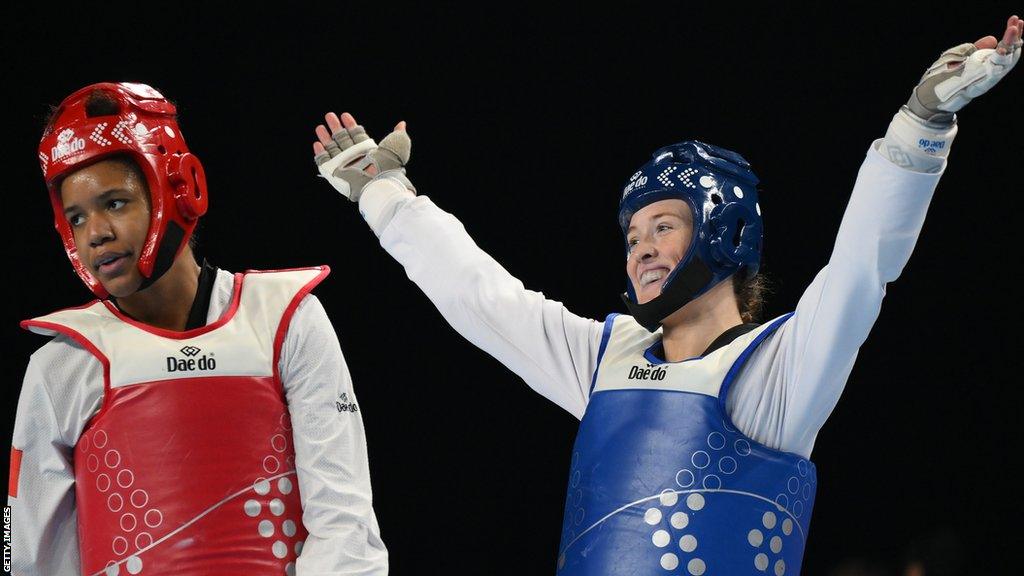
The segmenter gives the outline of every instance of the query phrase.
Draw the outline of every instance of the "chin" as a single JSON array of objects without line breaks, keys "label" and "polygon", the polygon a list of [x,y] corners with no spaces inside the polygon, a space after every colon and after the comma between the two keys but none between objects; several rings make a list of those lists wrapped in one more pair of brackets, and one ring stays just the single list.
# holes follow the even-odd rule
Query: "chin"
[{"label": "chin", "polygon": [[656,298],[661,293],[654,292],[656,293],[637,293],[636,297],[637,299],[637,303],[642,305],[650,302]]},{"label": "chin", "polygon": [[106,282],[102,282],[103,287],[112,297],[119,298],[124,298],[130,296],[138,291],[142,283],[141,277],[133,278],[124,278],[118,277]]},{"label": "chin", "polygon": [[661,280],[653,284],[647,286],[639,291],[635,291],[638,303],[643,304],[649,303],[662,294],[663,280]]}]

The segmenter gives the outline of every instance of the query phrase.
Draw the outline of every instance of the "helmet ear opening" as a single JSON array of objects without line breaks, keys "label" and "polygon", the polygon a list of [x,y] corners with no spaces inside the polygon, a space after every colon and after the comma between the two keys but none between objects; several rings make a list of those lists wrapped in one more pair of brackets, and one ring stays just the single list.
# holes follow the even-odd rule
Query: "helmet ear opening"
[{"label": "helmet ear opening", "polygon": [[170,171],[169,178],[175,189],[174,194],[179,213],[188,221],[193,221],[204,215],[207,209],[208,200],[205,194],[206,183],[204,170],[196,157],[189,152],[176,160],[177,165]]},{"label": "helmet ear opening", "polygon": [[743,219],[739,219],[735,228],[734,235],[732,240],[734,247],[738,249],[741,245],[742,241],[742,234],[745,227],[745,223]]},{"label": "helmet ear opening", "polygon": [[203,199],[204,192],[200,181],[199,174],[195,166],[191,166],[190,174],[192,183],[193,183],[192,190],[196,202],[201,202]]}]

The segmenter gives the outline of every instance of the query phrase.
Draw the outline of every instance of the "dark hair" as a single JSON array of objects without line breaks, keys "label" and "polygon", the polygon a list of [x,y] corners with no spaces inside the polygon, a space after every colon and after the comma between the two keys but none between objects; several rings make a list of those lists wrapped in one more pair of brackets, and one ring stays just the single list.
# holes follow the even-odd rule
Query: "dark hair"
[{"label": "dark hair", "polygon": [[739,273],[732,276],[734,291],[742,320],[746,323],[757,323],[761,322],[765,301],[765,295],[771,291],[768,279],[760,273],[748,278],[745,274]]},{"label": "dark hair", "polygon": [[[85,108],[87,117],[107,116],[120,114],[120,105],[117,99],[106,90],[98,89],[94,89],[86,98]],[[61,106],[51,106],[44,123],[44,136],[52,133],[56,121],[63,109]]]}]

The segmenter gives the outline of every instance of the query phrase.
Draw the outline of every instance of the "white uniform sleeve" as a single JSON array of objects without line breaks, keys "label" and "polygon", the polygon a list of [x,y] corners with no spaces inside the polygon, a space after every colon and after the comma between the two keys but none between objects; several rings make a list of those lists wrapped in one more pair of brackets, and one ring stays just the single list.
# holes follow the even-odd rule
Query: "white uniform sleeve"
[{"label": "white uniform sleeve", "polygon": [[453,328],[473,344],[490,354],[523,379],[529,386],[579,419],[584,414],[603,330],[603,323],[572,314],[561,302],[547,299],[542,293],[525,289],[522,283],[476,245],[460,222],[424,196],[402,196],[386,187],[392,186],[385,179],[368,185],[359,204],[364,216],[379,235],[382,246],[404,267],[409,278],[419,286]]},{"label": "white uniform sleeve", "polygon": [[727,410],[740,431],[767,446],[809,457],[818,432],[838,402],[857,355],[879,313],[886,286],[900,275],[918,239],[931,198],[945,165],[943,161],[936,173],[916,172],[899,167],[878,152],[881,140],[874,141],[860,170],[830,258],[799,300],[795,314],[757,348],[737,377],[727,399]]},{"label": "white uniform sleeve", "polygon": [[291,320],[281,353],[279,368],[292,422],[297,474],[303,510],[303,522],[309,534],[297,562],[297,576],[341,576],[345,575],[382,576],[388,574],[388,554],[380,535],[373,507],[364,427],[352,387],[351,378],[334,329],[323,307],[315,296],[307,295],[302,300]]},{"label": "white uniform sleeve", "polygon": [[11,508],[11,546],[12,574],[16,576],[79,576],[80,568],[75,501],[75,478],[73,464],[73,444],[60,425],[44,376],[42,363],[36,353],[29,361],[20,395],[12,440],[14,450],[21,451],[20,470],[9,490],[8,504]]}]

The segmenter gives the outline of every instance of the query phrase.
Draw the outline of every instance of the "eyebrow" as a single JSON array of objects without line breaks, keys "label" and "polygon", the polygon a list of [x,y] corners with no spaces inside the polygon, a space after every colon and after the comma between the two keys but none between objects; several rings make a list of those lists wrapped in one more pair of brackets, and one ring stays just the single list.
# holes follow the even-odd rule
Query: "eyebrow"
[{"label": "eyebrow", "polygon": [[[671,212],[662,212],[654,215],[649,218],[652,220],[654,220],[664,216],[671,216],[676,218],[682,221],[686,221],[683,217],[675,213]],[[634,225],[632,225],[627,228],[627,233],[632,231],[637,227]]]},{"label": "eyebrow", "polygon": [[[127,190],[122,188],[112,188],[100,194],[93,199],[92,203],[100,203],[106,201],[111,196],[120,193],[131,193]],[[75,204],[64,208],[63,213],[66,215],[79,209],[79,205]]]}]

